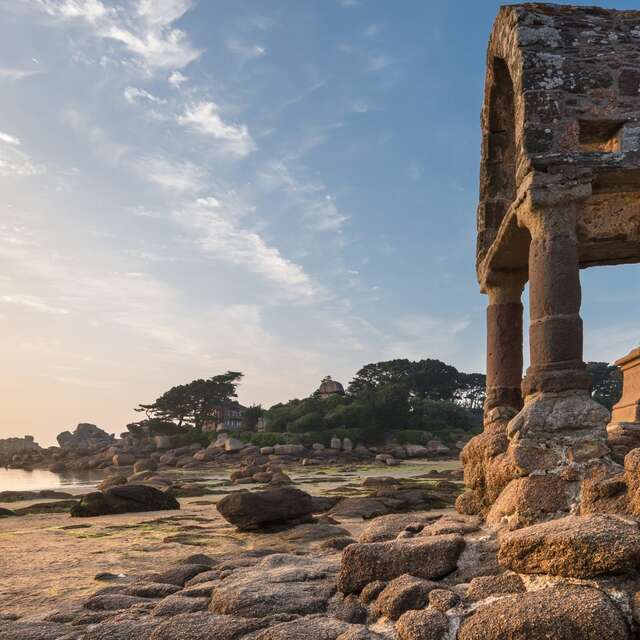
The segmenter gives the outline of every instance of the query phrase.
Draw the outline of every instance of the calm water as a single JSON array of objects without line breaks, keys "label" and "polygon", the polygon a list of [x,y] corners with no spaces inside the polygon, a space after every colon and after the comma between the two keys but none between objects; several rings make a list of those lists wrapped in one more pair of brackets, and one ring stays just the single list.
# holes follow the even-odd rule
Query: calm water
[{"label": "calm water", "polygon": [[105,477],[101,472],[91,471],[79,473],[55,474],[45,470],[38,470],[28,471],[17,469],[8,469],[0,467],[0,491],[15,491],[57,489],[71,493],[83,493],[93,488]]}]

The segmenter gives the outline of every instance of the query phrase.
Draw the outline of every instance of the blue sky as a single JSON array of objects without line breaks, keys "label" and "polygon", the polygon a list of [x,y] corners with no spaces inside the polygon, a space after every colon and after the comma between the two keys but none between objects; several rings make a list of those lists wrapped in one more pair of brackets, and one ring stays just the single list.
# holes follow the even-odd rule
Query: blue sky
[{"label": "blue sky", "polygon": [[[4,373],[0,380],[5,418],[0,434],[33,433],[43,442],[80,421],[93,421],[116,433],[133,417],[132,406],[152,399],[173,384],[231,369],[246,373],[239,399],[266,405],[310,393],[326,373],[346,382],[363,363],[396,357],[437,357],[465,370],[484,370],[484,299],[478,292],[474,270],[479,134],[486,43],[499,3],[355,0],[0,0],[0,177],[3,213],[0,223],[0,324]],[[639,268],[598,269],[583,275],[587,359],[614,359],[638,344]],[[600,4],[632,8],[630,1]]]}]

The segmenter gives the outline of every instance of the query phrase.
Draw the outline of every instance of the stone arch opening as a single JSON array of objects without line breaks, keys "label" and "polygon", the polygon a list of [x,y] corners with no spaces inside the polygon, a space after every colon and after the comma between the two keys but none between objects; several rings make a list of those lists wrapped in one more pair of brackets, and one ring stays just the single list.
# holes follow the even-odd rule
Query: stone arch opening
[{"label": "stone arch opening", "polygon": [[516,195],[516,138],[514,85],[505,59],[495,56],[489,66],[487,78],[487,91],[488,99],[485,103],[483,153],[481,169],[481,185],[479,219],[479,257],[484,254],[495,238],[498,229]]},{"label": "stone arch opening", "polygon": [[515,198],[516,184],[515,112],[513,83],[506,63],[502,58],[494,57],[492,66],[493,76],[493,85],[490,92],[489,107],[488,156],[487,160],[488,178],[488,198],[496,203],[497,227]]}]

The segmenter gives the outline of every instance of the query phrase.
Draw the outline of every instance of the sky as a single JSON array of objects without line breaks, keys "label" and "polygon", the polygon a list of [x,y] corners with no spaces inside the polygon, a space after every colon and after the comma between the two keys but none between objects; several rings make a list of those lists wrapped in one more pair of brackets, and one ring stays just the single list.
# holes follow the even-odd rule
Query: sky
[{"label": "sky", "polygon": [[[486,44],[499,3],[493,1],[345,0],[0,0],[0,297],[2,436],[32,434],[43,445],[79,422],[93,422],[116,434],[137,416],[132,409],[177,384],[231,370],[244,372],[239,401],[267,405],[310,394],[327,373],[346,383],[363,364],[397,357],[442,359],[465,371],[484,371],[484,302],[475,279],[475,229],[480,147],[479,114],[482,101]],[[640,271],[636,265],[583,272],[585,359],[612,361],[640,343]],[[631,1],[599,4],[631,9]]]}]

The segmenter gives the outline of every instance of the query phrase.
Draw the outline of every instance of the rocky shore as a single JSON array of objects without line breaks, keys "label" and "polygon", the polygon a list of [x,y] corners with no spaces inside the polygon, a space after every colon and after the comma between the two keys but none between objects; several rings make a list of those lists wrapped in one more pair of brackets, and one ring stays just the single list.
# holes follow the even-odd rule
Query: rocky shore
[{"label": "rocky shore", "polygon": [[260,447],[246,443],[224,432],[206,446],[198,443],[175,445],[180,437],[152,436],[133,427],[118,438],[90,423],[80,423],[73,432],[66,431],[58,435],[59,446],[42,448],[30,437],[0,440],[0,466],[17,469],[48,469],[56,474],[74,471],[100,470],[108,474],[117,474],[122,470],[133,468],[135,472],[162,469],[179,469],[190,470],[206,468],[260,466],[269,463],[274,465],[295,464],[323,466],[335,464],[375,461],[392,467],[408,459],[456,459],[466,442],[459,442],[453,450],[438,440],[430,440],[427,445],[390,443],[379,446],[366,446],[361,443],[354,443],[348,438],[333,438],[329,447],[317,442],[308,447],[298,444],[281,444]]},{"label": "rocky shore", "polygon": [[[23,517],[0,518],[0,547],[7,569],[0,591],[1,640],[64,638],[131,638],[172,637],[240,638],[286,624],[286,634],[308,616],[325,634],[352,626],[338,615],[326,628],[325,613],[341,604],[335,588],[342,549],[354,542],[367,522],[378,514],[417,508],[437,518],[435,509],[450,508],[461,489],[460,471],[436,471],[411,477],[374,476],[356,481],[340,476],[341,469],[333,469],[332,482],[322,483],[324,472],[313,469],[313,482],[305,486],[312,494],[295,487],[267,488],[266,496],[234,486],[231,481],[208,499],[180,497],[179,508],[158,512],[69,518],[67,496],[56,494],[45,504],[64,505],[64,513],[31,511],[19,500],[36,496],[0,493],[2,504],[24,510]],[[213,583],[234,576],[224,584],[229,594],[217,591],[215,609],[209,610]],[[296,469],[287,469],[297,479]]]},{"label": "rocky shore", "polygon": [[[569,516],[509,532],[486,526],[480,517],[460,515],[450,509],[420,509],[370,518],[342,513],[338,501],[286,487],[257,493],[239,490],[217,501],[182,499],[179,511],[93,518],[78,524],[61,515],[36,516],[30,533],[12,517],[2,520],[3,555],[9,569],[2,588],[1,640],[168,640],[179,638],[215,640],[317,640],[422,640],[583,639],[630,640],[638,637],[640,532],[636,521],[614,515]],[[17,597],[19,588],[34,587],[24,574],[45,572],[45,557],[54,572],[75,578],[62,594],[61,575],[51,576],[40,592]],[[401,492],[416,479],[373,478],[360,482]],[[74,550],[65,567],[59,556],[72,540]],[[43,545],[30,551],[24,544],[37,537]],[[32,559],[30,571],[18,565],[28,553]],[[12,545],[10,541],[26,535],[22,545]],[[58,594],[50,594],[51,582],[56,582]]]}]

